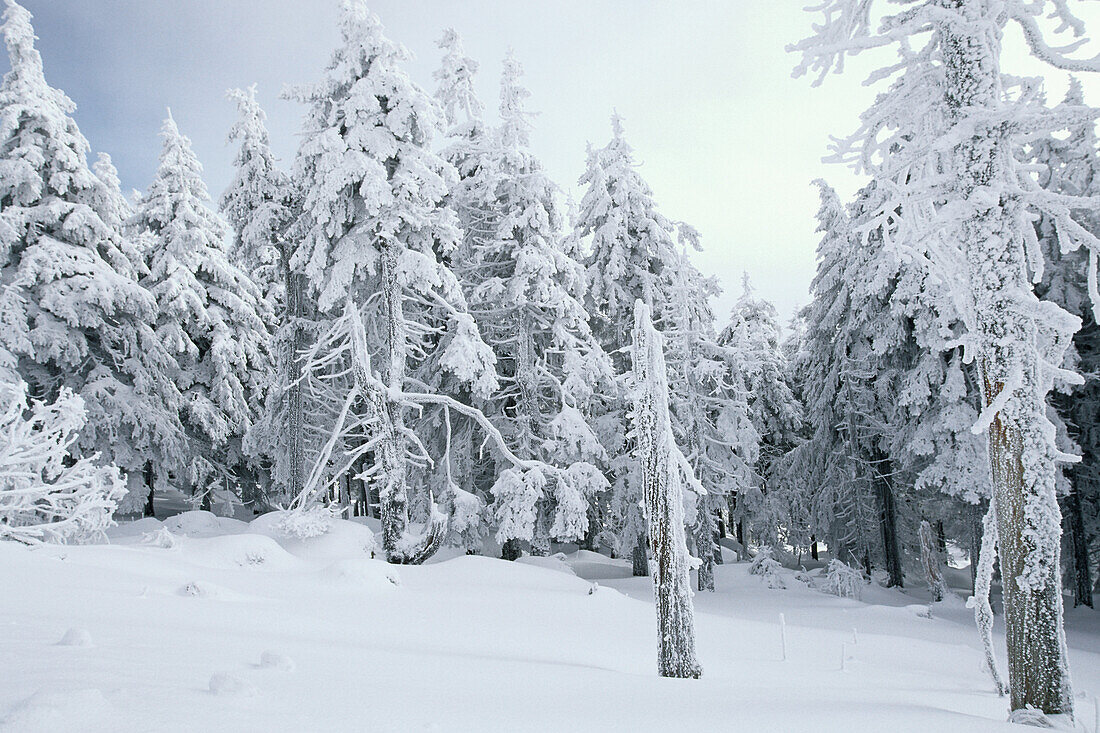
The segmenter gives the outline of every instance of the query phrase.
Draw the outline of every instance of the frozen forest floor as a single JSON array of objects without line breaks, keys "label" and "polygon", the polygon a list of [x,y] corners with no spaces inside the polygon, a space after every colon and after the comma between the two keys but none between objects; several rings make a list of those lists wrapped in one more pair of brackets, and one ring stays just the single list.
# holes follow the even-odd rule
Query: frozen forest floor
[{"label": "frozen forest floor", "polygon": [[[996,696],[980,668],[981,654],[971,615],[959,596],[929,610],[920,589],[903,593],[869,586],[862,601],[840,599],[815,590],[789,572],[782,574],[787,589],[771,589],[742,562],[717,567],[718,593],[696,595],[698,649],[705,676],[699,681],[659,679],[655,674],[655,624],[649,578],[630,578],[627,564],[588,552],[513,563],[491,558],[448,555],[421,567],[393,567],[368,557],[372,537],[364,526],[342,521],[328,535],[308,541],[286,541],[262,518],[251,525],[192,512],[164,523],[150,519],[113,529],[110,545],[25,547],[0,542],[0,661],[0,730],[22,733],[78,731],[706,731],[1007,730],[1005,700]],[[1100,614],[1086,608],[1067,611],[1068,638],[1080,719],[1091,731],[1100,683]],[[786,661],[782,657],[779,614],[786,618]],[[1003,662],[1003,631],[996,638]]]}]

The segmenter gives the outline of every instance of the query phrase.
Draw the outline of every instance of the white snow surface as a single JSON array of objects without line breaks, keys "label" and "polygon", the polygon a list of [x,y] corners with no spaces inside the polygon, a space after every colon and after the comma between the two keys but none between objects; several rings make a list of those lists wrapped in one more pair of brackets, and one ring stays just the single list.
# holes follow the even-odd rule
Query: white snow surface
[{"label": "white snow surface", "polygon": [[[970,612],[956,595],[928,610],[924,589],[901,592],[868,585],[861,601],[834,597],[811,587],[823,574],[786,571],[785,589],[771,589],[743,563],[716,566],[717,593],[695,594],[698,656],[706,674],[700,681],[656,677],[656,628],[650,578],[629,578],[629,564],[587,551],[520,563],[449,553],[422,567],[394,567],[371,557],[368,526],[338,519],[329,535],[304,540],[283,538],[263,516],[249,526],[192,514],[163,523],[148,519],[112,530],[109,545],[27,547],[0,541],[0,607],[0,660],[0,732],[257,731],[734,731],[1009,730],[1006,699],[997,697],[982,670],[982,649]],[[1066,612],[1070,658],[1081,717],[1091,727],[1092,696],[1100,691],[1100,615],[1086,608]],[[164,528],[173,534],[171,546],[147,540]],[[779,613],[786,617],[786,661],[782,661]],[[1003,660],[1004,639],[999,615],[994,639]],[[70,632],[95,645],[57,643]]]}]

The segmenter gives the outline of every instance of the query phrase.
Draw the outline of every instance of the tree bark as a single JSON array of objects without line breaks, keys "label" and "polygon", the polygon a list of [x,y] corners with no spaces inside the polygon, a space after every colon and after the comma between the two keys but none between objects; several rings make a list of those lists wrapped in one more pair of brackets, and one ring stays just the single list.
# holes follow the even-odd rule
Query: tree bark
[{"label": "tree bark", "polygon": [[1079,495],[1075,487],[1065,498],[1066,514],[1066,521],[1068,526],[1073,557],[1072,558],[1074,602],[1074,607],[1082,605],[1093,607],[1092,588],[1092,581],[1090,576],[1089,557],[1087,539]]},{"label": "tree bark", "polygon": [[632,575],[635,577],[644,577],[650,574],[649,569],[645,535],[641,534],[637,538],[632,550]]},{"label": "tree bark", "polygon": [[[871,467],[879,507],[881,540],[883,544],[885,565],[888,575],[887,587],[904,587],[904,580],[897,529],[897,513],[894,495],[888,476],[890,472],[890,461],[878,461]],[[886,471],[880,471],[878,465],[885,465]]]},{"label": "tree bark", "polygon": [[148,492],[145,506],[142,513],[144,517],[155,517],[154,497],[155,473],[151,462],[147,462],[144,467],[144,476],[145,482],[148,487]]},{"label": "tree bark", "polygon": [[699,497],[698,514],[694,529],[694,539],[700,564],[697,570],[697,590],[701,592],[707,591],[714,592],[715,588],[714,568],[715,564],[714,555],[714,527],[713,516],[705,505],[705,497]]}]

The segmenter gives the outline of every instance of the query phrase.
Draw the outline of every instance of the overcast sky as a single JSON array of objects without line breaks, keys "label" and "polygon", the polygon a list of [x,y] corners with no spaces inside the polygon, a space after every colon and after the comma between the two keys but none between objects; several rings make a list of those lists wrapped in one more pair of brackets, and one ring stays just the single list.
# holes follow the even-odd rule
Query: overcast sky
[{"label": "overcast sky", "polygon": [[[809,182],[823,176],[848,196],[860,182],[848,170],[821,162],[830,136],[850,133],[874,92],[861,85],[868,63],[856,63],[818,89],[789,76],[796,59],[783,49],[809,33],[811,17],[798,0],[376,0],[369,5],[381,18],[389,36],[414,52],[408,73],[430,92],[441,54],[434,44],[442,28],[452,26],[464,37],[467,53],[480,61],[479,90],[487,108],[495,113],[500,62],[510,45],[524,65],[533,109],[539,112],[532,145],[559,185],[579,197],[576,181],[583,171],[585,143],[605,144],[610,136],[609,116],[614,108],[623,116],[628,139],[665,215],[694,224],[702,233],[704,250],[695,257],[703,273],[717,275],[726,292],[717,307],[720,320],[741,291],[741,272],[748,270],[759,293],[775,302],[784,318],[805,302],[814,267],[816,193]],[[94,149],[112,154],[126,188],[144,189],[155,171],[159,149],[158,129],[169,105],[182,131],[191,137],[215,197],[231,179],[232,150],[225,141],[236,110],[223,96],[226,88],[257,83],[277,153],[288,168],[295,152],[303,108],[278,96],[285,85],[318,80],[337,40],[337,0],[22,0],[32,13],[49,83],[64,90],[78,104],[77,121]],[[1006,45],[1012,71],[1036,73],[1013,34]],[[1048,75],[1048,94],[1055,100],[1065,92],[1064,74]],[[1086,102],[1100,102],[1100,82],[1086,80]],[[1085,14],[1100,35],[1100,9]]]}]

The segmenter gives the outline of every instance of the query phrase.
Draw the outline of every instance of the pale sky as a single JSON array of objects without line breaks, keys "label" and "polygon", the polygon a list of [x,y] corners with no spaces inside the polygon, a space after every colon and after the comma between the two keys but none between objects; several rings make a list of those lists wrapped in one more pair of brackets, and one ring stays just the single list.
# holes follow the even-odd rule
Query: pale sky
[{"label": "pale sky", "polygon": [[[443,27],[452,26],[463,36],[467,54],[481,62],[478,89],[488,110],[495,117],[500,61],[511,46],[525,68],[531,108],[539,113],[532,144],[556,182],[579,199],[586,142],[604,146],[610,135],[609,116],[614,108],[624,118],[626,136],[665,216],[693,224],[702,232],[704,251],[694,256],[701,271],[717,276],[726,292],[715,308],[722,322],[741,289],[741,272],[748,270],[758,293],[776,303],[784,319],[809,300],[807,290],[814,271],[816,192],[809,182],[823,176],[847,197],[861,182],[843,167],[821,163],[830,135],[848,135],[874,94],[861,83],[870,66],[859,60],[819,89],[789,75],[797,59],[783,48],[808,34],[812,16],[803,10],[804,0],[376,0],[369,5],[381,18],[389,35],[416,55],[406,70],[429,93],[441,54],[435,43]],[[337,0],[22,0],[33,15],[48,81],[66,92],[78,105],[77,122],[95,150],[112,154],[126,189],[147,187],[157,164],[160,124],[169,106],[182,131],[192,138],[215,198],[231,179],[233,150],[225,141],[236,110],[224,96],[226,88],[257,83],[277,154],[289,169],[296,149],[303,107],[278,98],[284,85],[317,81],[337,41]],[[1035,74],[1041,67],[1025,62],[1015,32],[1006,43],[1006,69]],[[1065,91],[1065,74],[1048,75],[1048,96],[1057,101]],[[1086,101],[1100,103],[1100,80],[1086,80]],[[1100,9],[1082,13],[1100,37]]]}]

